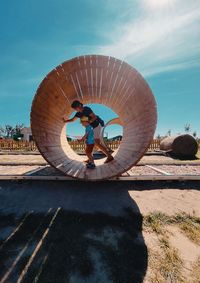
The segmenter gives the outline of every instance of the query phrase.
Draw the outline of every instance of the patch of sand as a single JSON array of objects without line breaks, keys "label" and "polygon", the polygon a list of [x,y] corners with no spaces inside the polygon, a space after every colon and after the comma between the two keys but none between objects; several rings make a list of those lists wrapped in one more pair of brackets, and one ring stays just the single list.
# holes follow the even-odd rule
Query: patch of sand
[{"label": "patch of sand", "polygon": [[15,166],[7,165],[5,166],[0,166],[0,175],[22,175],[26,174],[31,171],[39,168],[39,166],[35,165],[37,166],[29,165],[31,166],[27,165],[19,165]]},{"label": "patch of sand", "polygon": [[177,189],[172,187],[171,189],[150,190],[136,191],[129,191],[129,194],[132,199],[134,199],[143,215],[146,215],[153,211],[161,211],[164,213],[171,215],[183,211],[186,213],[200,215],[200,191],[196,190],[191,190],[183,189],[185,190]]}]

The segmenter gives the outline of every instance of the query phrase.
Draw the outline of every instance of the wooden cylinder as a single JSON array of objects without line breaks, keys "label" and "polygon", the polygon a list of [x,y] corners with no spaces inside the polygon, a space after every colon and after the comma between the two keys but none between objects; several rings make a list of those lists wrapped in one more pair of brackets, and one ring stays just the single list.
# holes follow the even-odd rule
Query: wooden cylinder
[{"label": "wooden cylinder", "polygon": [[167,137],[161,141],[160,145],[160,149],[163,150],[167,151],[171,151],[172,154],[182,157],[194,157],[196,154],[198,150],[198,144],[194,137],[188,134],[184,134],[184,135],[175,136],[171,137]]},{"label": "wooden cylinder", "polygon": [[[157,118],[156,102],[150,88],[144,79],[136,70],[126,63],[112,57],[96,55],[89,55],[77,57],[63,63],[50,72],[43,80],[38,89],[32,104],[31,115],[31,125],[33,136],[39,150],[45,159],[53,166],[69,176],[80,179],[95,180],[107,179],[123,173],[137,163],[146,151],[153,138],[156,126]],[[105,165],[103,160],[96,161],[96,169],[92,170],[87,169],[83,162],[83,158],[75,153],[67,142],[66,135],[66,126],[63,120],[64,115],[69,115],[72,113],[71,104],[74,100],[78,100],[84,104],[91,103],[98,103],[103,104],[115,111],[119,118],[123,126],[123,138],[119,148],[114,157],[113,161]]]}]

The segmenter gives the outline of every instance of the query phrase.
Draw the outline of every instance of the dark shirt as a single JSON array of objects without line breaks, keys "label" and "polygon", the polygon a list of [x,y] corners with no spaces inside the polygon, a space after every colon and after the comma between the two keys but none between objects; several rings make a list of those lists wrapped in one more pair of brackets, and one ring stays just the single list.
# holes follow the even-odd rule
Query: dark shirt
[{"label": "dark shirt", "polygon": [[[76,112],[75,117],[80,118],[82,118],[84,116],[88,117],[89,120],[93,119],[89,116],[93,113],[93,112],[91,108],[86,106],[85,107],[84,105],[83,110],[82,112]],[[96,128],[99,124],[99,122],[97,118],[96,120],[89,124],[94,128]]]}]

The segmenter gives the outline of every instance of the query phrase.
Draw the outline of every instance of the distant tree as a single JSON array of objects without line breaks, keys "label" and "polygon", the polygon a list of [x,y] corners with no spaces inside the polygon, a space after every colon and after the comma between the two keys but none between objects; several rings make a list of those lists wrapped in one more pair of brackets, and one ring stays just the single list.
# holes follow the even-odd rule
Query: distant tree
[{"label": "distant tree", "polygon": [[105,134],[105,137],[104,137],[107,141],[108,139],[108,132],[103,133]]},{"label": "distant tree", "polygon": [[194,135],[192,136],[196,138],[197,136],[197,132],[195,130],[192,135]]},{"label": "distant tree", "polygon": [[12,138],[15,140],[19,140],[23,135],[22,136],[21,131],[24,127],[24,124],[16,124],[14,128],[13,127]]},{"label": "distant tree", "polygon": [[24,126],[24,124],[16,124],[14,127],[8,124],[6,124],[4,128],[2,127],[0,127],[0,133],[1,135],[1,131],[6,137],[7,138],[12,138],[14,137],[16,139],[21,136],[21,131]]},{"label": "distant tree", "polygon": [[21,130],[24,128],[24,124],[23,123],[21,124],[16,124],[15,129],[15,135],[20,135],[21,134]]},{"label": "distant tree", "polygon": [[187,123],[188,124],[185,124],[184,128],[186,133],[189,133],[191,129],[191,125]]},{"label": "distant tree", "polygon": [[12,138],[13,132],[13,127],[11,125],[7,124],[5,126],[5,134],[7,138]]},{"label": "distant tree", "polygon": [[167,136],[171,136],[171,130],[170,128],[167,132]]},{"label": "distant tree", "polygon": [[1,126],[0,127],[0,137],[3,137],[5,133],[5,129]]},{"label": "distant tree", "polygon": [[161,137],[161,135],[159,133],[156,137],[156,139],[160,139]]}]

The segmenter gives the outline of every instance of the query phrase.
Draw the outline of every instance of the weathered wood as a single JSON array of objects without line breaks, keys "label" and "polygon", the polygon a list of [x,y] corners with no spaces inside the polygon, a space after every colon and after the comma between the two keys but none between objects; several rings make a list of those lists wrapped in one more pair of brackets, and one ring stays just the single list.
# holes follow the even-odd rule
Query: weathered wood
[{"label": "weathered wood", "polygon": [[[126,63],[112,57],[93,55],[77,57],[63,63],[50,72],[40,85],[33,101],[31,112],[31,124],[33,135],[39,150],[46,160],[52,165],[69,176],[81,179],[96,180],[106,179],[121,174],[128,168],[132,167],[142,156],[147,149],[152,140],[156,125],[157,117],[156,104],[152,93],[148,85],[140,74],[136,70]],[[87,170],[81,162],[81,158],[75,154],[66,139],[65,124],[62,120],[62,115],[66,114],[70,115],[72,111],[70,104],[76,99],[80,100],[83,104],[92,103],[100,103],[112,108],[117,114],[123,126],[124,134],[123,139],[115,155],[116,160],[107,164],[97,163],[97,168],[92,171]],[[48,137],[51,132],[55,133],[51,140],[46,140],[38,132],[39,126]],[[73,145],[78,149],[79,145]],[[44,112],[40,113],[44,107]]]},{"label": "weathered wood", "polygon": [[[117,176],[107,179],[110,181],[200,181],[200,176],[198,175],[136,175],[138,176],[131,175],[133,176]],[[76,178],[68,176],[46,176],[48,175],[43,176],[39,176],[15,175],[0,175],[0,180],[24,180],[41,181],[39,180],[48,181],[70,181],[77,180],[79,179],[84,180],[83,176],[80,177],[82,178]],[[102,180],[105,179],[104,177]]]}]

